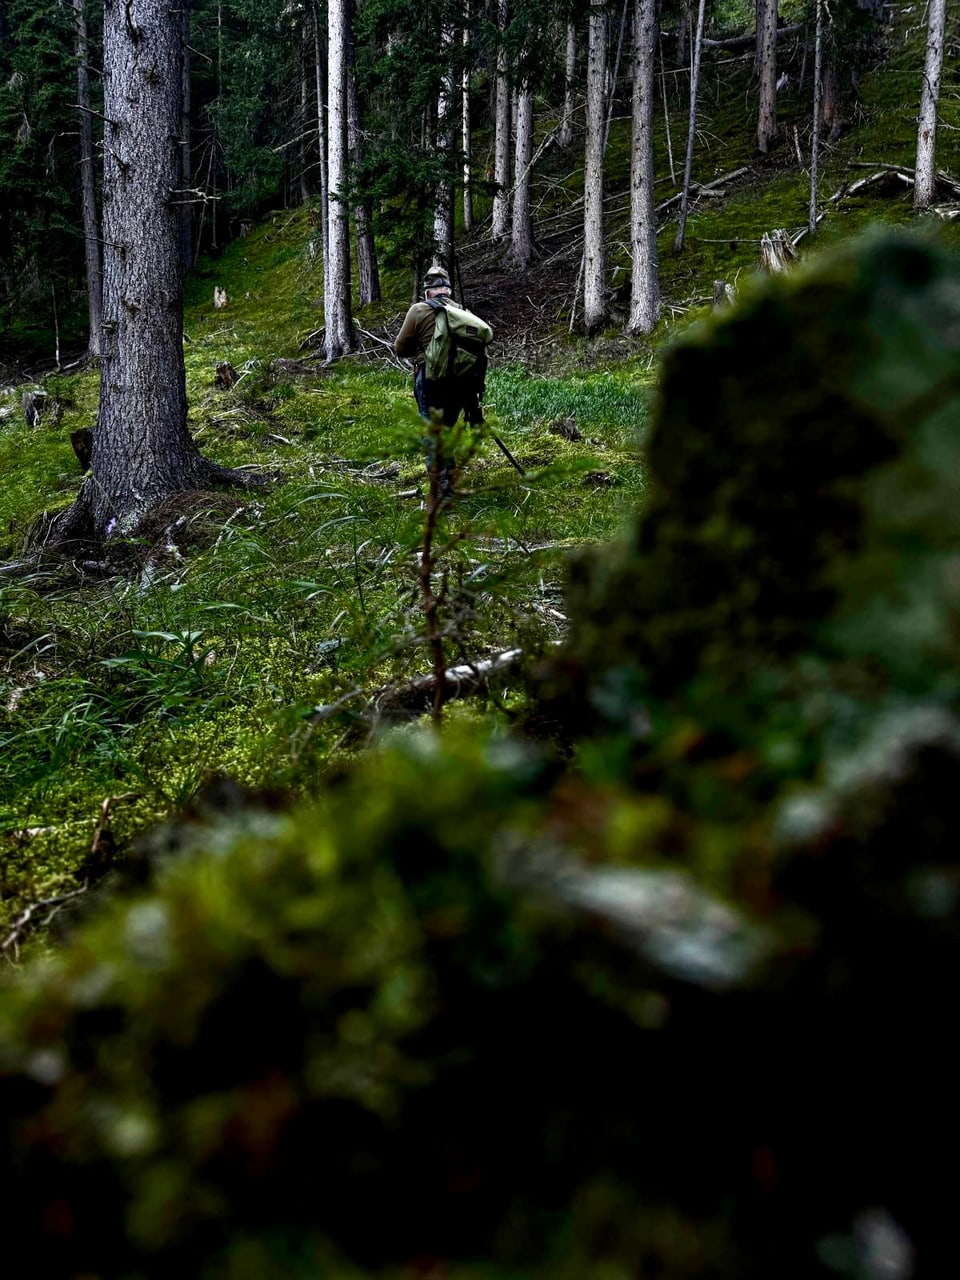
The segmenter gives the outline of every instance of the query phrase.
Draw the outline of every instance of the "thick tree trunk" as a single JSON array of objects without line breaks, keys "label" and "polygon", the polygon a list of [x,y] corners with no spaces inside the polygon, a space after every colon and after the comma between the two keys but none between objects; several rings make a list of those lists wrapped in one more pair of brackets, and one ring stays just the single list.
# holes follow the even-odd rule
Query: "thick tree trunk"
[{"label": "thick tree trunk", "polygon": [[181,17],[160,0],[140,0],[134,9],[116,0],[107,0],[104,11],[104,193],[103,197],[104,285],[100,404],[91,458],[91,475],[73,508],[53,523],[53,541],[83,530],[101,539],[133,533],[148,510],[172,494],[202,485],[212,469],[201,457],[188,432],[183,352],[180,247],[180,98],[182,83]]},{"label": "thick tree trunk", "polygon": [[693,0],[679,0],[678,22],[676,44],[675,58],[677,66],[681,67],[688,64],[690,56],[691,29],[693,21]]},{"label": "thick tree trunk", "polygon": [[326,357],[329,363],[353,348],[355,339],[352,325],[347,156],[347,101],[349,22],[348,0],[328,0],[327,115],[329,198],[329,251],[325,297],[328,309],[325,316]]},{"label": "thick tree trunk", "polygon": [[584,321],[588,334],[593,334],[602,328],[607,317],[607,302],[605,292],[605,258],[603,204],[604,195],[603,144],[605,125],[607,54],[607,16],[603,0],[591,0],[588,27],[588,49],[584,178]]},{"label": "thick tree trunk", "polygon": [[508,233],[510,222],[510,195],[509,190],[510,176],[511,94],[509,77],[507,71],[507,57],[502,38],[508,19],[508,0],[498,0],[498,22],[501,39],[498,45],[496,67],[496,99],[494,153],[494,181],[496,188],[493,203],[491,236],[496,240],[504,239]]},{"label": "thick tree trunk", "polygon": [[935,151],[938,107],[943,60],[946,13],[946,0],[928,0],[928,24],[924,73],[918,127],[915,173],[914,206],[918,209],[927,209],[933,199],[935,180]]},{"label": "thick tree trunk", "polygon": [[575,112],[577,81],[576,77],[577,67],[577,29],[575,23],[571,21],[567,23],[566,39],[565,82],[563,117],[557,142],[566,149],[573,143],[573,120]]},{"label": "thick tree trunk", "polygon": [[682,252],[684,239],[692,174],[692,167],[695,142],[700,65],[705,14],[705,0],[699,0],[696,31],[692,53],[692,62],[690,84],[688,127],[688,134],[679,219],[674,245],[674,253]]},{"label": "thick tree trunk", "polygon": [[86,8],[86,0],[74,0],[76,32],[77,84],[79,114],[81,194],[84,235],[89,327],[88,356],[99,357],[102,343],[102,264],[96,194],[95,159],[92,117],[90,109],[89,48]]},{"label": "thick tree trunk", "polygon": [[766,154],[773,141],[776,130],[776,87],[777,77],[776,44],[778,17],[778,0],[764,0],[762,32],[758,30],[758,38],[761,42],[759,108],[757,134],[757,145],[761,153]]},{"label": "thick tree trunk", "polygon": [[831,52],[827,57],[822,72],[821,105],[821,118],[820,123],[821,135],[826,136],[829,141],[835,141],[841,129],[840,105],[841,101],[840,84],[840,75],[836,52]]},{"label": "thick tree trunk", "polygon": [[657,17],[658,0],[635,0],[633,52],[633,95],[631,185],[631,226],[632,282],[631,310],[626,332],[634,334],[651,332],[659,319],[660,303],[656,225],[653,196],[654,180],[653,134],[656,48],[658,36]]},{"label": "thick tree trunk", "polygon": [[[181,19],[181,37],[183,49],[183,61],[181,99],[180,147],[181,165],[181,185],[185,192],[193,186],[192,141],[191,53],[190,28],[191,0],[182,0],[180,7]],[[194,209],[193,196],[184,196],[180,211],[180,255],[183,268],[188,271],[194,264]]]},{"label": "thick tree trunk", "polygon": [[518,94],[515,158],[515,172],[511,248],[512,258],[520,270],[527,270],[534,256],[531,204],[531,173],[533,153],[533,93],[530,87],[524,83]]}]

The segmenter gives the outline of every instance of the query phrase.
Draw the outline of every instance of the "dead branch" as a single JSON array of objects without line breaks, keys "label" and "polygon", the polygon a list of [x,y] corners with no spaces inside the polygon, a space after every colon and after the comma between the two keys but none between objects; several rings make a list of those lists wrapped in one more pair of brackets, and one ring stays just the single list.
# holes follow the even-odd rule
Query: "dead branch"
[{"label": "dead branch", "polygon": [[85,882],[80,888],[66,893],[38,900],[28,905],[17,914],[11,923],[9,931],[0,943],[0,953],[13,963],[18,962],[21,944],[34,919],[40,912],[47,911],[46,917],[36,923],[42,927],[49,924],[64,904],[86,893],[89,887]]}]

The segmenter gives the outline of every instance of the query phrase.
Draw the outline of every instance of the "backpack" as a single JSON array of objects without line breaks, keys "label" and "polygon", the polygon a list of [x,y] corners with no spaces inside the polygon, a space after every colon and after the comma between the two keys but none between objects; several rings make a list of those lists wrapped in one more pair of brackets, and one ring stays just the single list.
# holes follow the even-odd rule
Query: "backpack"
[{"label": "backpack", "polygon": [[430,381],[462,384],[465,390],[476,390],[482,394],[487,365],[486,347],[494,335],[489,325],[473,313],[443,298],[427,299],[435,314],[434,334],[425,351],[425,376]]}]

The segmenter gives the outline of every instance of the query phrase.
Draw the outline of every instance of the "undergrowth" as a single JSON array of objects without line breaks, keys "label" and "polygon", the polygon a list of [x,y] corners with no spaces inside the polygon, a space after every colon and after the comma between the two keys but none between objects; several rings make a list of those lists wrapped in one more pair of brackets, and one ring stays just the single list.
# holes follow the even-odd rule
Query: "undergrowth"
[{"label": "undergrowth", "polygon": [[[429,670],[416,580],[427,490],[421,435],[409,380],[386,350],[409,296],[409,279],[387,277],[385,301],[359,314],[365,351],[328,368],[321,363],[322,282],[310,210],[274,212],[217,258],[202,260],[187,282],[185,351],[192,431],[205,454],[225,464],[258,466],[277,476],[271,490],[256,499],[201,495],[188,512],[187,549],[149,556],[149,573],[104,579],[62,562],[0,579],[0,915],[96,873],[90,853],[107,825],[119,850],[155,820],[190,806],[217,777],[228,775],[243,787],[292,796],[313,794],[329,766],[363,745],[372,730],[363,715],[373,692]],[[459,497],[441,518],[438,571],[444,644],[449,662],[472,661],[516,646],[532,657],[564,635],[565,549],[610,539],[644,494],[642,444],[659,346],[703,308],[716,278],[739,282],[756,268],[760,235],[775,227],[801,228],[807,217],[810,70],[801,85],[802,46],[783,54],[791,81],[779,98],[781,137],[773,157],[761,162],[753,152],[753,97],[746,58],[714,57],[705,66],[694,176],[702,182],[747,166],[722,197],[692,209],[682,256],[671,253],[675,224],[666,220],[659,240],[667,318],[652,342],[620,343],[609,361],[567,335],[566,316],[558,316],[555,370],[494,363],[487,386],[487,426],[479,438],[463,438]],[[12,413],[0,429],[0,466],[5,474],[0,531],[2,558],[15,560],[36,517],[70,503],[82,478],[68,436],[96,419],[97,375],[90,371],[47,379],[51,408],[34,429]],[[889,33],[885,63],[863,79],[859,106],[847,132],[823,153],[821,176],[824,199],[858,175],[852,161],[910,162],[919,82],[918,31],[899,24]],[[909,197],[882,200],[868,193],[835,203],[804,251],[848,235],[870,221],[910,221]],[[675,191],[666,163],[669,126],[676,178],[682,169],[686,85],[681,72],[664,79],[670,124],[658,113],[658,196]],[[629,121],[613,122],[608,157],[609,191],[625,192],[629,166]],[[615,284],[626,277],[626,200],[610,202],[611,270]],[[942,167],[953,166],[957,101],[948,91],[943,98]],[[510,696],[487,703],[480,713],[497,723],[512,715]],[[216,368],[227,362],[240,378],[229,391],[217,386]],[[544,192],[569,196],[547,159]],[[214,285],[227,291],[227,308],[213,308]],[[515,470],[494,438],[499,437],[524,473]],[[10,390],[2,403],[15,410],[19,396]]]}]

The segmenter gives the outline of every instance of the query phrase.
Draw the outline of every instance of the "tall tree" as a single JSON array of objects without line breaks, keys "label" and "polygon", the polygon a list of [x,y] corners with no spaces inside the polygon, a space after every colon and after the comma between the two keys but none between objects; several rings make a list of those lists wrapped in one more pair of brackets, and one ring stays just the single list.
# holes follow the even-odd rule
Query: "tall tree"
[{"label": "tall tree", "polygon": [[105,121],[103,212],[104,266],[103,331],[99,409],[89,476],[73,506],[54,521],[50,537],[57,541],[91,534],[99,539],[133,534],[148,511],[169,496],[228,475],[202,458],[188,431],[183,344],[179,202],[181,163],[179,142],[182,48],[180,17],[164,0],[104,0],[104,109]]},{"label": "tall tree", "polygon": [[511,95],[506,38],[506,33],[509,16],[508,0],[498,0],[497,14],[498,32],[495,79],[496,85],[494,131],[494,167],[493,178],[496,186],[493,203],[491,235],[496,240],[503,239],[508,233],[510,222],[510,190]]},{"label": "tall tree", "polygon": [[632,276],[631,309],[627,329],[628,333],[649,333],[656,325],[660,312],[660,299],[655,211],[653,198],[654,176],[653,134],[656,49],[658,38],[657,9],[659,0],[635,0],[633,44],[633,83],[631,193],[631,230]]},{"label": "tall tree", "polygon": [[558,137],[559,146],[569,148],[573,139],[573,124],[576,102],[577,80],[577,24],[571,19],[566,22],[566,42],[564,76],[564,95],[563,116]]},{"label": "tall tree", "polygon": [[605,289],[604,203],[604,151],[608,25],[604,0],[590,0],[588,27],[588,42],[584,171],[584,321],[588,334],[593,334],[603,327],[608,311]]},{"label": "tall tree", "polygon": [[[353,211],[356,246],[359,306],[363,307],[381,298],[381,291],[378,261],[371,210],[366,198],[362,195],[355,200]],[[364,158],[364,146],[356,72],[356,57],[352,21],[351,19],[348,77],[348,145],[351,174],[362,172]]]},{"label": "tall tree", "polygon": [[520,270],[526,270],[530,265],[534,256],[531,198],[531,175],[533,156],[533,112],[534,94],[529,82],[525,81],[519,87],[517,99],[514,190],[511,230],[511,257]]},{"label": "tall tree", "polygon": [[757,30],[760,44],[760,61],[759,72],[760,84],[757,135],[757,145],[762,154],[766,154],[773,141],[776,130],[777,63],[776,48],[778,17],[778,0],[763,0],[762,11],[762,30]]},{"label": "tall tree", "polygon": [[434,241],[436,252],[445,264],[452,280],[454,269],[454,219],[453,158],[455,147],[455,108],[453,56],[455,33],[451,22],[443,22],[440,40],[443,56],[436,115],[436,148],[439,165],[439,178],[435,188]]},{"label": "tall tree", "polygon": [[325,321],[326,359],[332,361],[354,348],[355,342],[352,319],[349,227],[349,204],[347,150],[347,99],[349,32],[349,0],[328,0],[327,111],[329,196],[329,256],[326,266],[325,296],[326,304]]},{"label": "tall tree", "polygon": [[467,55],[471,46],[471,36],[470,23],[471,11],[470,0],[465,0],[465,23],[463,32],[464,60],[461,76],[461,142],[463,161],[463,223],[465,232],[470,233],[473,229],[474,221],[473,198],[472,148],[471,77],[470,61]]},{"label": "tall tree", "polygon": [[943,60],[946,13],[946,0],[928,0],[928,21],[925,60],[918,126],[915,175],[914,206],[918,209],[928,208],[933,198],[935,181],[935,161],[937,118]]},{"label": "tall tree", "polygon": [[812,135],[811,146],[810,187],[808,230],[811,235],[815,233],[817,225],[817,213],[819,170],[819,151],[821,119],[822,69],[823,39],[823,0],[816,0],[815,29],[815,46],[813,88]]},{"label": "tall tree", "polygon": [[102,263],[96,189],[95,157],[89,71],[90,55],[86,6],[86,0],[73,0],[76,25],[77,93],[79,120],[81,197],[84,238],[89,328],[87,350],[91,357],[99,356],[101,348],[102,298]]},{"label": "tall tree", "polygon": [[683,247],[689,199],[696,132],[700,69],[705,13],[705,0],[698,0],[697,24],[691,54],[692,59],[689,95],[688,133],[684,173],[677,233],[675,237],[674,248],[675,254],[681,252]]}]

